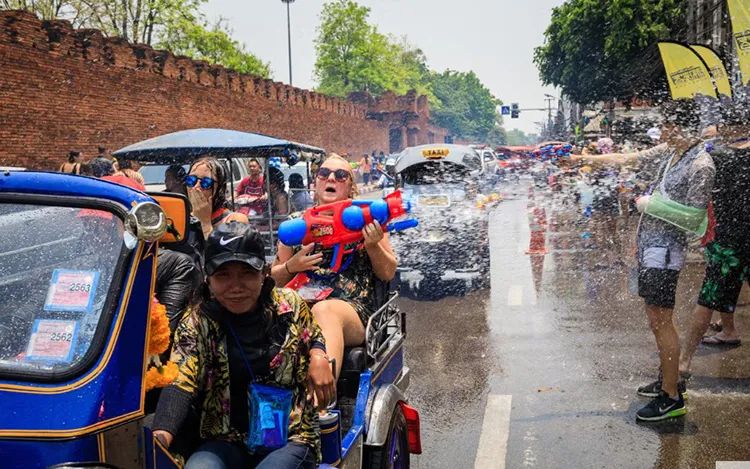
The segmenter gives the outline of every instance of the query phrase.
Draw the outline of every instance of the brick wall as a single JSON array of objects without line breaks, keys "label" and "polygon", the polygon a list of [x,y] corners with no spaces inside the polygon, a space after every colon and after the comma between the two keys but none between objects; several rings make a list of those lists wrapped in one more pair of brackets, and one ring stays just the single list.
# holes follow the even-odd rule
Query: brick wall
[{"label": "brick wall", "polygon": [[373,150],[389,152],[394,146],[393,129],[412,136],[410,144],[442,142],[447,131],[430,125],[426,101],[414,96],[374,98],[361,95],[349,102],[250,75],[244,75],[213,65],[104,36],[96,30],[73,30],[67,21],[41,21],[28,12],[0,11],[0,165],[55,169],[72,149],[82,151],[85,158],[93,156],[100,145],[113,150],[144,139],[183,129],[209,127],[257,132],[302,142],[337,152],[347,151],[356,156]]}]

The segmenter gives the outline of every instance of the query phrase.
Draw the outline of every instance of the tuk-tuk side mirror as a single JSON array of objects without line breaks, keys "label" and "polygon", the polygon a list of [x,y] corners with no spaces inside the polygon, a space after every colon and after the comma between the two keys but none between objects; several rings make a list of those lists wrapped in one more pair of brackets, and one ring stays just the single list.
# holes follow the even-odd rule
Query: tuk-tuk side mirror
[{"label": "tuk-tuk side mirror", "polygon": [[188,228],[190,217],[188,200],[184,195],[180,194],[164,192],[149,192],[148,195],[152,197],[161,207],[167,215],[167,231],[159,241],[162,244],[180,244],[186,241],[188,234]]}]

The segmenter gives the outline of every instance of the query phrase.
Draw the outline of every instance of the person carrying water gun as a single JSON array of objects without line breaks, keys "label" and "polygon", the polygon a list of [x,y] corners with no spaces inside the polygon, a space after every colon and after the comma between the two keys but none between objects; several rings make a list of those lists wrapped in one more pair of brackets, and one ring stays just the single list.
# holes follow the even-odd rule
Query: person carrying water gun
[{"label": "person carrying water gun", "polygon": [[[325,249],[315,253],[313,244],[297,247],[292,247],[279,243],[271,274],[278,285],[285,285],[300,273],[307,272],[320,291],[312,311],[323,332],[329,357],[336,359],[336,377],[340,374],[345,346],[357,346],[365,342],[365,327],[370,316],[374,313],[375,277],[383,281],[390,281],[396,273],[397,261],[389,241],[388,235],[376,220],[362,228],[363,249],[356,249],[359,243],[353,243],[344,247],[345,251],[352,251],[338,272],[331,268],[334,255],[333,249]],[[358,198],[358,190],[354,178],[354,172],[349,162],[333,153],[323,163],[317,173],[315,188],[316,206]],[[298,218],[303,214],[297,213],[289,218]]]}]

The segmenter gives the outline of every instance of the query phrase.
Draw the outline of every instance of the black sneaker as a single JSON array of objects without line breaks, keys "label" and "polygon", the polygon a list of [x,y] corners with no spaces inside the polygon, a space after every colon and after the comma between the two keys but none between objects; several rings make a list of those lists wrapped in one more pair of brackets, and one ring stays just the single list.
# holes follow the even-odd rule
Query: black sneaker
[{"label": "black sneaker", "polygon": [[[656,398],[661,391],[662,385],[662,379],[661,374],[658,380],[647,385],[642,386],[637,388],[637,394],[644,397],[652,398]],[[688,396],[686,384],[686,380],[681,378],[678,382],[678,392],[684,400],[688,400]]]},{"label": "black sneaker", "polygon": [[642,421],[658,421],[680,416],[684,416],[687,412],[684,400],[681,394],[678,394],[678,400],[671,399],[667,393],[662,391],[659,395],[643,408],[637,412],[636,419]]}]

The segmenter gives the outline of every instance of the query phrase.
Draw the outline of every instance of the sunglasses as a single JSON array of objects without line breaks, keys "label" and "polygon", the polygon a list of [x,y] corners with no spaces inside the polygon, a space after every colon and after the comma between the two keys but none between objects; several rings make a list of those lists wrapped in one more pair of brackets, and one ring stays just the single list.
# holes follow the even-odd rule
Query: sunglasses
[{"label": "sunglasses", "polygon": [[334,174],[336,181],[341,182],[347,181],[350,175],[346,170],[340,169],[333,171],[328,168],[320,168],[317,174],[317,178],[323,180],[327,180],[332,173]]},{"label": "sunglasses", "polygon": [[190,187],[194,187],[200,182],[201,189],[207,190],[212,188],[214,183],[213,179],[208,177],[200,178],[194,175],[187,175],[184,180],[186,186]]}]

